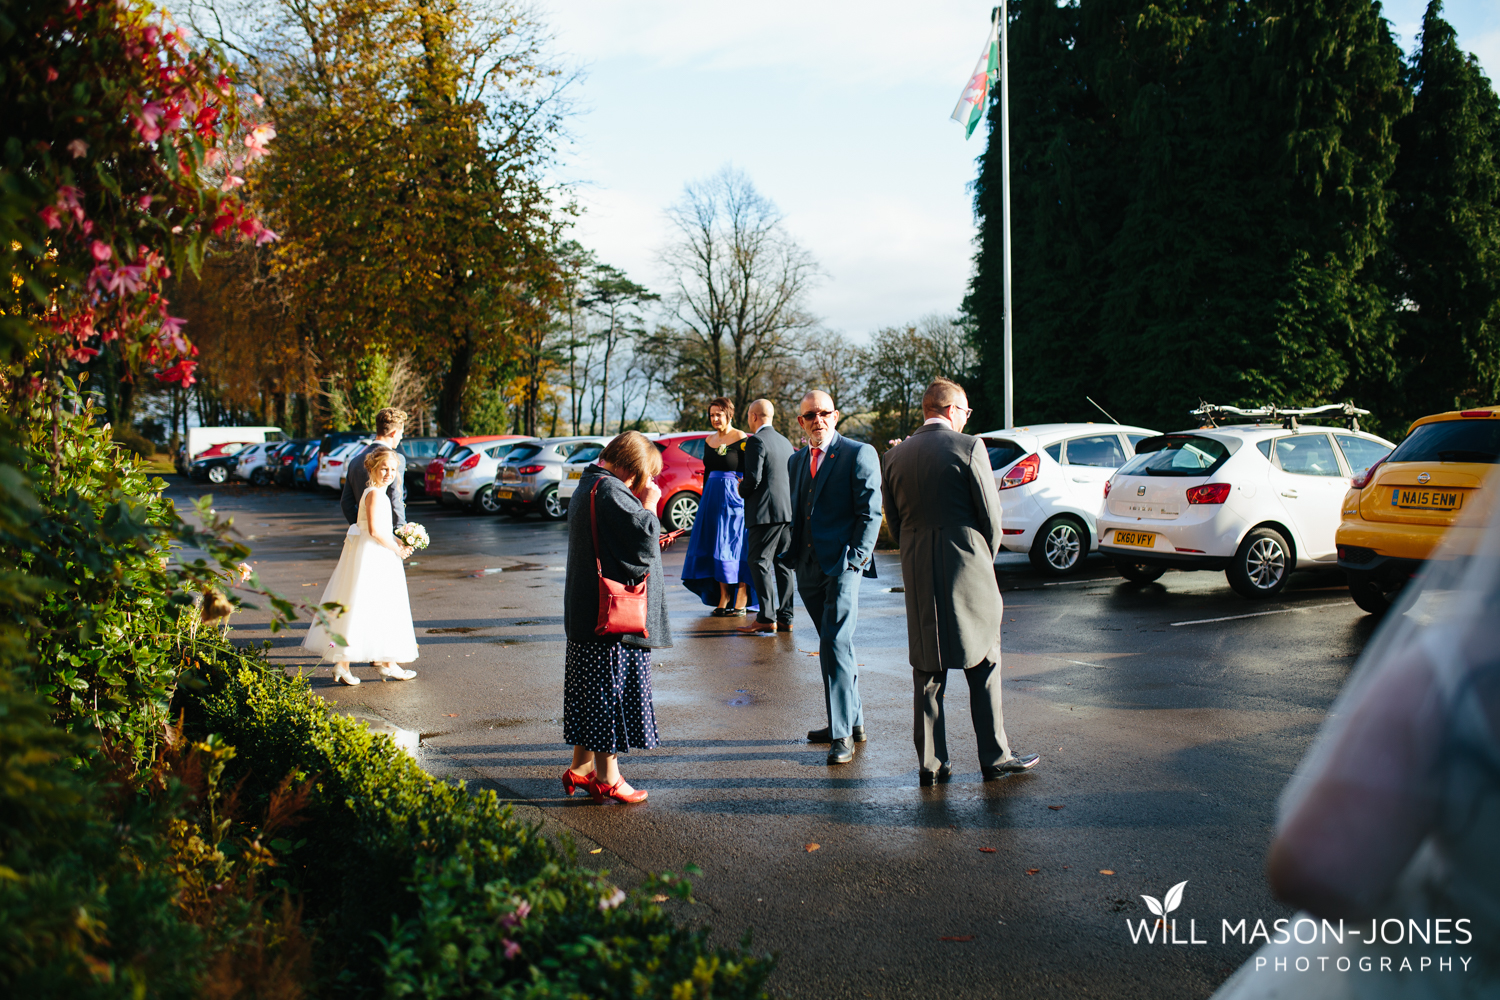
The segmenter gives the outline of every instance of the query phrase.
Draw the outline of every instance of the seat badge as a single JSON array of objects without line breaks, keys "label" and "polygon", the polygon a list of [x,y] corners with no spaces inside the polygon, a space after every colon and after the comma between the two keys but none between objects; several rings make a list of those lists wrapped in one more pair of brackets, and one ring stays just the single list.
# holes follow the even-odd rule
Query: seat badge
[{"label": "seat badge", "polygon": [[1142,485],[1138,486],[1137,493],[1138,496],[1144,496],[1146,492],[1146,486]]}]

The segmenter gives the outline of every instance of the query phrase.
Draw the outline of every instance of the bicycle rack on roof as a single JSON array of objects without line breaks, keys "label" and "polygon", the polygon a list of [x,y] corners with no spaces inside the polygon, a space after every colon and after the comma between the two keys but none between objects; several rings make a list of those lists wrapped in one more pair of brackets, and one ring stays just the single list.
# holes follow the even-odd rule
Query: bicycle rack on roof
[{"label": "bicycle rack on roof", "polygon": [[1336,416],[1345,419],[1349,430],[1359,431],[1358,416],[1369,415],[1371,411],[1357,407],[1350,403],[1340,403],[1308,408],[1287,408],[1274,406],[1249,409],[1225,405],[1210,404],[1200,400],[1200,406],[1189,413],[1205,421],[1209,427],[1217,427],[1229,417],[1236,417],[1257,422],[1281,422],[1284,428],[1291,431],[1297,431],[1299,427],[1299,417],[1327,417]]}]

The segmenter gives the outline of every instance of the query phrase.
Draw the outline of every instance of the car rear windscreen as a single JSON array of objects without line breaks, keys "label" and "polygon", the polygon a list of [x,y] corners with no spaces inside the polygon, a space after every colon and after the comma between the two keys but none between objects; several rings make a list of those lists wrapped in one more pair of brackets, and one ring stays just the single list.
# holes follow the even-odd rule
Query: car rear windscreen
[{"label": "car rear windscreen", "polygon": [[509,462],[526,460],[534,457],[542,452],[542,446],[533,444],[517,445],[505,455],[505,460]]},{"label": "car rear windscreen", "polygon": [[1015,442],[1005,439],[985,438],[984,442],[988,452],[992,469],[997,472],[1002,470],[1026,454],[1025,449]]},{"label": "car rear windscreen", "polygon": [[468,447],[461,447],[446,458],[447,463],[460,463],[475,453]]},{"label": "car rear windscreen", "polygon": [[591,462],[598,458],[604,449],[602,445],[592,444],[585,444],[567,457],[569,463],[576,463]]},{"label": "car rear windscreen", "polygon": [[1160,436],[1144,439],[1136,445],[1137,455],[1120,468],[1118,475],[1193,477],[1206,477],[1216,471],[1230,456],[1230,450],[1223,442],[1210,438],[1198,436]]},{"label": "car rear windscreen", "polygon": [[1500,461],[1500,419],[1462,419],[1425,424],[1415,429],[1392,453],[1389,459],[1390,463],[1413,462],[1455,462],[1495,464]]}]

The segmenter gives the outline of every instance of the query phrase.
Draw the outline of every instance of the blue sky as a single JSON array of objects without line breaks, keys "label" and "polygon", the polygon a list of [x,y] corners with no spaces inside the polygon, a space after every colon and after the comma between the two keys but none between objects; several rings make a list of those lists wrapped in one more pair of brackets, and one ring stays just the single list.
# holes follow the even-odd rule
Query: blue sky
[{"label": "blue sky", "polygon": [[[880,0],[770,0],[734,5],[685,0],[544,0],[537,6],[554,29],[556,53],[585,74],[571,91],[579,110],[562,176],[574,183],[585,212],[577,228],[577,238],[641,283],[665,291],[656,251],[670,237],[663,210],[680,196],[684,183],[709,176],[727,163],[739,167],[780,208],[792,233],[818,260],[825,274],[810,303],[827,326],[862,341],[872,330],[958,307],[970,272],[974,223],[969,189],[983,141],[982,129],[967,141],[949,115],[984,43],[992,3],[949,0],[897,3]],[[1443,10],[1466,50],[1476,53],[1492,79],[1500,69],[1500,4],[1493,0],[1450,0]],[[1383,7],[1405,49],[1412,49],[1426,4],[1423,0],[1394,0]]]}]

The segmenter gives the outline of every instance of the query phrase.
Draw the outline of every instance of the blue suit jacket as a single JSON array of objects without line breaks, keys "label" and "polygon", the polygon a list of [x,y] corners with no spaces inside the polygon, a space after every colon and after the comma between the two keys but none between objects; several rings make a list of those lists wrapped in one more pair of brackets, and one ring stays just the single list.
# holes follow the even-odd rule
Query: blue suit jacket
[{"label": "blue suit jacket", "polygon": [[[843,438],[835,432],[829,441],[815,478],[810,475],[811,447],[794,452],[788,462],[793,508],[793,537],[788,559],[798,559],[808,534],[823,573],[834,576],[849,568],[862,570],[865,576],[876,577],[873,555],[881,523],[882,508],[880,463],[874,447]],[[812,494],[810,519],[803,512],[803,499],[809,489]]]}]

